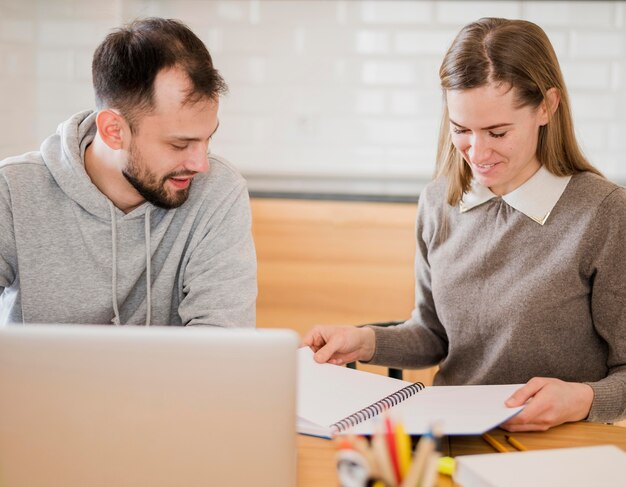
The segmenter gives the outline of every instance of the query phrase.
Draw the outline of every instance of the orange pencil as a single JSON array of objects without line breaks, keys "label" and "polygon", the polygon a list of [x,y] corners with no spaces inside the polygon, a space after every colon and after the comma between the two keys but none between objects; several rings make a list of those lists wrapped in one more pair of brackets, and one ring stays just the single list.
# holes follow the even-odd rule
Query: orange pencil
[{"label": "orange pencil", "polygon": [[516,439],[513,437],[509,435],[505,435],[505,438],[507,442],[513,446],[516,450],[521,451],[526,451],[529,449],[526,447]]},{"label": "orange pencil", "polygon": [[488,443],[496,450],[501,453],[506,453],[510,451],[505,447],[497,440],[493,437],[487,433],[486,433],[482,435],[482,438]]}]

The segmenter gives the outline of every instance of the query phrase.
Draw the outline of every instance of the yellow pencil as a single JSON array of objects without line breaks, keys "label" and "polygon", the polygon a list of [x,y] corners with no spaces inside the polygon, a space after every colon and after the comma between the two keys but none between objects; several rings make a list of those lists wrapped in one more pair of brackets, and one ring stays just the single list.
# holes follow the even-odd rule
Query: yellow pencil
[{"label": "yellow pencil", "polygon": [[506,453],[510,451],[505,447],[497,440],[493,437],[487,433],[486,433],[482,435],[482,438],[488,443],[496,450],[501,453]]},{"label": "yellow pencil", "polygon": [[403,423],[398,423],[395,428],[396,449],[398,453],[398,456],[401,478],[405,478],[409,469],[411,462],[411,437],[406,432],[402,424]]},{"label": "yellow pencil", "polygon": [[505,435],[505,438],[507,442],[513,446],[516,450],[522,451],[526,451],[529,449],[526,447],[516,439],[513,437],[509,435]]}]

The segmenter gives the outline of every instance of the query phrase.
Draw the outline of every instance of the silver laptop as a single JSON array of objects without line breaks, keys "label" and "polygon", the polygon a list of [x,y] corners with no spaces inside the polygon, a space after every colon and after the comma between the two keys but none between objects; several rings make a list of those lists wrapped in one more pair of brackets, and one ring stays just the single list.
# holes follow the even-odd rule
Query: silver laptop
[{"label": "silver laptop", "polygon": [[28,325],[0,328],[0,486],[126,487],[197,486],[293,486],[296,482],[296,444],[295,423],[297,334],[287,330],[228,330],[204,328]]}]

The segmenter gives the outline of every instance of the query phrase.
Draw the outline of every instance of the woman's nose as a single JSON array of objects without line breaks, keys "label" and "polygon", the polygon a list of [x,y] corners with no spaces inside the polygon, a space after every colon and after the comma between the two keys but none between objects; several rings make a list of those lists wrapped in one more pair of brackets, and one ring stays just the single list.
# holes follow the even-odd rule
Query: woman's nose
[{"label": "woman's nose", "polygon": [[467,151],[469,158],[472,163],[480,164],[489,162],[492,155],[492,151],[488,141],[486,141],[484,137],[478,136],[472,136],[470,139],[470,145]]}]

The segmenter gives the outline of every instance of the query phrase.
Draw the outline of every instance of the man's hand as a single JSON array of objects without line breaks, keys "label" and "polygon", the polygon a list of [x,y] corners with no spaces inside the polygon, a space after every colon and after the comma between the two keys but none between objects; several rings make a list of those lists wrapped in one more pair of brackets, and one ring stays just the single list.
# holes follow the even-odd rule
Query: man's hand
[{"label": "man's hand", "polygon": [[594,397],[593,389],[587,384],[567,382],[552,378],[535,377],[513,394],[504,404],[508,407],[516,407],[527,403],[526,407],[518,414],[499,427],[511,432],[524,431],[543,431],[566,422],[571,422],[587,419]]},{"label": "man's hand", "polygon": [[318,363],[328,363],[339,365],[359,360],[365,361],[370,360],[374,353],[375,347],[375,335],[373,330],[367,327],[359,328],[351,326],[325,326],[319,325],[312,328],[304,337],[301,343],[305,346],[309,346],[315,353],[314,358]]}]

